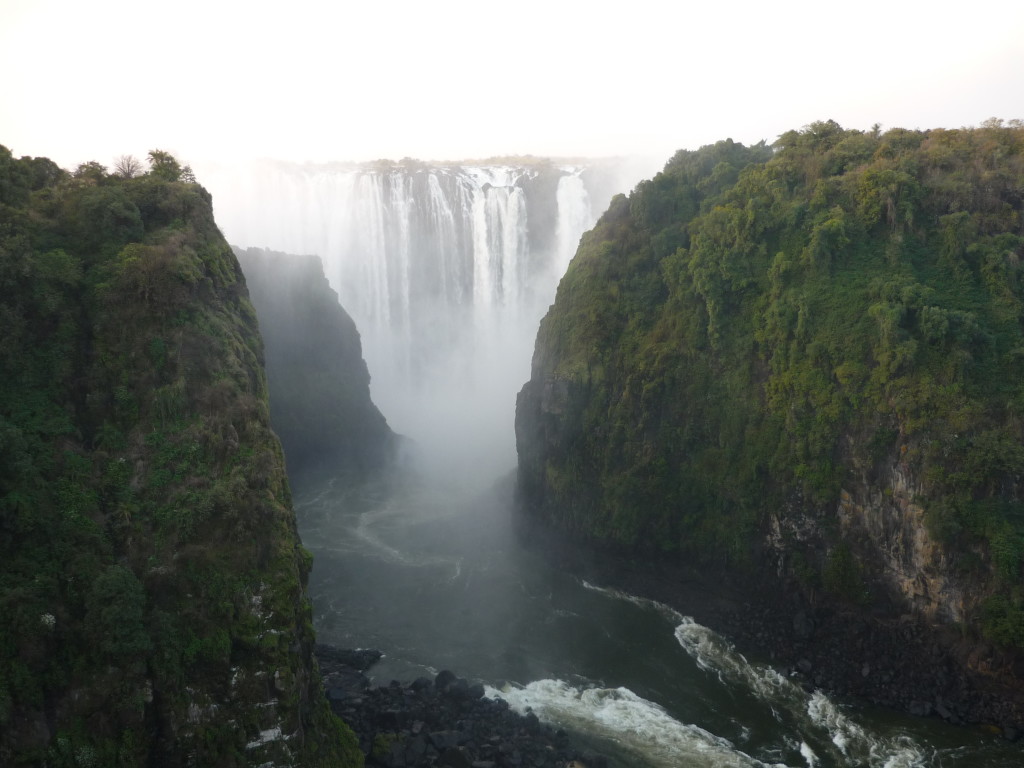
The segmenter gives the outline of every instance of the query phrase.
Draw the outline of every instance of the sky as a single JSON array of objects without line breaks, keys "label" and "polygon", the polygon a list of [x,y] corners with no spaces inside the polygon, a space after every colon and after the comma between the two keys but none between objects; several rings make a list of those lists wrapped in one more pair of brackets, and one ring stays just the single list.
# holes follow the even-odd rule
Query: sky
[{"label": "sky", "polygon": [[729,137],[745,143],[772,142],[785,131],[830,118],[849,128],[918,128],[974,126],[991,117],[1024,119],[1024,4],[1007,0],[814,2],[720,2],[525,0],[498,2],[487,0],[288,2],[184,0],[172,3],[125,0],[0,0],[0,142],[17,155],[48,156],[68,169],[90,159],[109,165],[118,156],[165,148],[185,163],[269,158],[315,162],[387,158],[458,159],[520,154],[564,156],[669,155]]}]

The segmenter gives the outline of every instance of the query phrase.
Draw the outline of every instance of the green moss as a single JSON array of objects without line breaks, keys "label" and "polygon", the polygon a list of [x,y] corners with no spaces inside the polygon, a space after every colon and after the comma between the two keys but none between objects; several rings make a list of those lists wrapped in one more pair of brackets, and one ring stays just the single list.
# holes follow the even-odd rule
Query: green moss
[{"label": "green moss", "polygon": [[[744,562],[759,547],[771,517],[781,509],[824,517],[838,506],[842,486],[896,466],[925,482],[921,500],[929,530],[947,546],[952,559],[980,550],[991,588],[1004,595],[1021,581],[1024,529],[1015,501],[1024,495],[1021,446],[1024,442],[1024,344],[1020,189],[1024,188],[1024,126],[991,124],[976,130],[892,131],[882,135],[846,130],[829,121],[785,134],[773,148],[724,142],[674,156],[663,172],[614,204],[582,244],[538,333],[534,380],[524,392],[517,417],[521,481],[527,502],[564,527],[619,544],[681,553],[696,560]],[[852,599],[862,588],[840,559],[822,563],[824,580]],[[565,382],[565,397],[551,409],[552,382]]]},{"label": "green moss", "polygon": [[371,757],[380,762],[385,762],[388,758],[391,752],[393,745],[400,743],[400,735],[392,732],[382,732],[375,735],[371,749]]},{"label": "green moss", "polygon": [[[53,765],[246,764],[283,758],[285,746],[274,741],[250,750],[247,745],[276,723],[302,738],[288,748],[307,765],[360,765],[361,759],[351,733],[338,728],[318,686],[304,585],[310,564],[298,541],[280,447],[269,426],[260,338],[238,265],[213,221],[209,195],[199,185],[150,176],[127,180],[107,176],[98,165],[72,177],[59,172],[39,177],[52,194],[30,189],[40,163],[0,152],[0,327],[0,359],[11,374],[0,379],[0,607],[6,626],[0,637],[0,764],[47,761]],[[17,748],[15,723],[48,717],[58,735],[31,754]],[[156,742],[156,722],[176,723],[174,745]],[[264,676],[267,669],[279,670],[284,692],[271,691]]]}]

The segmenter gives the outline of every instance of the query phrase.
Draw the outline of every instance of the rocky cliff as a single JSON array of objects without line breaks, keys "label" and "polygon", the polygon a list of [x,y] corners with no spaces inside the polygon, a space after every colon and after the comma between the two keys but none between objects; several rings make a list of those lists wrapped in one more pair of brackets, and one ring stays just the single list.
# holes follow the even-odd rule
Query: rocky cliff
[{"label": "rocky cliff", "polygon": [[290,255],[257,248],[235,249],[257,314],[265,346],[272,424],[284,447],[291,477],[301,472],[321,470],[361,477],[387,466],[394,458],[398,440],[370,398],[370,376],[363,358],[359,332],[328,283],[319,257]]},{"label": "rocky cliff", "polygon": [[538,333],[531,378],[519,394],[517,417],[520,493],[526,513],[574,536],[662,561],[696,563],[707,573],[742,574],[861,616],[884,616],[955,628],[965,647],[956,658],[963,666],[1011,679],[1024,636],[1024,503],[1023,381],[1024,126],[993,121],[975,130],[853,132],[828,121],[782,135],[776,145],[747,147],[728,141],[675,156],[659,175],[616,200],[585,238]]},{"label": "rocky cliff", "polygon": [[88,766],[111,765],[333,766],[362,764],[353,736],[329,711],[315,670],[310,606],[304,590],[311,559],[299,543],[280,444],[270,429],[262,343],[239,264],[214,223],[209,195],[167,153],[153,153],[150,174],[115,177],[93,162],[68,175],[44,158],[16,158],[0,147],[0,580],[0,763],[10,765]]}]

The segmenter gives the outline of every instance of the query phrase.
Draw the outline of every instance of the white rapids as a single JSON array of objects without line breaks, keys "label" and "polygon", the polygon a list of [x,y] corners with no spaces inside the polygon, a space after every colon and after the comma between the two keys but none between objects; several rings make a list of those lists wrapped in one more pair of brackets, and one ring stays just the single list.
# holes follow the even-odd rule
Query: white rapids
[{"label": "white rapids", "polygon": [[[697,666],[724,685],[746,691],[767,706],[775,720],[791,734],[786,738],[808,768],[830,765],[861,766],[868,768],[923,768],[932,764],[933,753],[906,736],[874,734],[820,691],[808,692],[770,667],[751,663],[722,636],[667,606],[615,590],[600,588],[584,582],[587,589],[655,611],[673,625],[675,638]],[[488,690],[490,696],[503,698],[518,712],[532,711],[541,719],[584,733],[592,734],[616,742],[651,766],[781,766],[785,763],[761,761],[744,752],[741,745],[708,731],[702,725],[677,721],[662,707],[624,688],[571,685],[563,681],[543,679],[523,685]]]},{"label": "white rapids", "polygon": [[638,696],[626,688],[577,687],[558,680],[540,680],[519,688],[487,689],[488,696],[504,698],[517,712],[533,711],[540,718],[580,732],[597,735],[620,744],[628,750],[637,753],[653,766],[672,768],[676,766],[699,766],[737,768],[766,765],[739,750],[734,744],[696,725],[682,723],[674,719],[659,706]]}]

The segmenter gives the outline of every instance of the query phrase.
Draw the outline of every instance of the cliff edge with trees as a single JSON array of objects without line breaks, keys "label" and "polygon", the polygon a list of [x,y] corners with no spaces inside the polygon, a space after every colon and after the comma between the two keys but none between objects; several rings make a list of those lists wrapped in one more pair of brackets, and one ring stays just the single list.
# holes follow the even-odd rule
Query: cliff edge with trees
[{"label": "cliff edge with trees", "polygon": [[744,146],[729,140],[672,157],[663,172],[613,202],[596,227],[585,236],[538,334],[531,378],[518,397],[519,494],[527,516],[576,537],[639,559],[691,565],[707,574],[728,574],[855,615],[909,621],[952,636],[957,662],[968,674],[1019,690],[1024,631],[1024,213],[1024,126],[994,120],[975,130],[845,130],[830,120],[786,133],[773,145]]},{"label": "cliff edge with trees", "polygon": [[360,765],[363,760],[351,732],[329,712],[312,655],[314,640],[305,583],[312,559],[298,540],[280,443],[270,429],[262,344],[240,267],[213,220],[210,196],[168,152],[150,152],[150,170],[119,161],[114,175],[97,163],[84,163],[70,175],[45,158],[16,158],[0,147],[0,491],[0,763],[13,766]]}]

